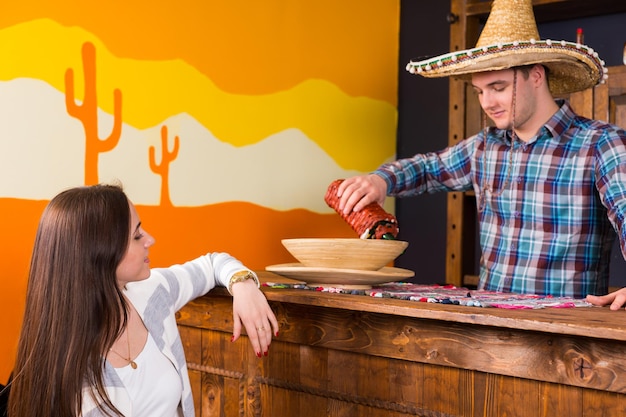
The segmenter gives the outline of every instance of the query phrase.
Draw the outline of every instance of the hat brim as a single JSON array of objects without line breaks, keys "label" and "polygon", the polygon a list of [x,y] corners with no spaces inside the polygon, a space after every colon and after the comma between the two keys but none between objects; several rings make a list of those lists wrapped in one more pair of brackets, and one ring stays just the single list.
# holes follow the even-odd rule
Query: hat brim
[{"label": "hat brim", "polygon": [[542,64],[549,68],[549,86],[553,94],[564,94],[582,90],[593,86],[603,81],[605,77],[606,71],[604,64],[593,50],[583,45],[563,41],[559,42],[545,41],[515,42],[506,44],[492,45],[443,55],[419,62],[410,62],[407,66],[408,71],[427,77],[440,77],[449,76],[465,78],[473,73],[506,69],[531,64]]}]

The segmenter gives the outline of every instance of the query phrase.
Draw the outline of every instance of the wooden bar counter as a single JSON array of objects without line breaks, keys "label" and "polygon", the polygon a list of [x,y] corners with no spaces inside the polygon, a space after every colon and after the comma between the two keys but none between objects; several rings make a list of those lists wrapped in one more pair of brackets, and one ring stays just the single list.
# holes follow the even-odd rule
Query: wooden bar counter
[{"label": "wooden bar counter", "polygon": [[[520,417],[556,416],[573,417],[618,416],[626,413],[626,311],[610,311],[606,308],[554,308],[535,310],[514,310],[437,304],[355,295],[325,293],[299,289],[263,288],[280,324],[280,334],[273,341],[267,356],[257,358],[245,336],[232,344],[232,299],[225,289],[219,288],[190,303],[179,312],[178,321],[186,351],[198,416],[333,417],[467,416]],[[266,281],[279,282],[286,279],[262,271],[259,276]]]}]

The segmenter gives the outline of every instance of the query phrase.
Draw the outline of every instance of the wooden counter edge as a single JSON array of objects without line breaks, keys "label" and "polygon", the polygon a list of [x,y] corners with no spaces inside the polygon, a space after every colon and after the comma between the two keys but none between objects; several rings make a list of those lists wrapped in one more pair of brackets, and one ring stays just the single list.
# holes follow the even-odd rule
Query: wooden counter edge
[{"label": "wooden counter edge", "polygon": [[[377,298],[360,295],[338,294],[297,289],[273,288],[263,286],[262,290],[269,301],[282,302],[385,314],[389,314],[422,319],[428,319],[551,333],[622,341],[626,341],[626,310],[611,311],[607,308],[595,307],[530,309],[516,310],[449,305],[384,298]],[[261,282],[297,282],[266,271],[257,271]]]}]

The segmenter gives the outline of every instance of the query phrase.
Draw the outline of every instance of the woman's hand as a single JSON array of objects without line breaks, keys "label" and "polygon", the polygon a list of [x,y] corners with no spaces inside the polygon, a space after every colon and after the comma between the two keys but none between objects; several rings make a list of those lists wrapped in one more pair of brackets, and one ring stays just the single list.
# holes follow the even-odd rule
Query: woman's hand
[{"label": "woman's hand", "polygon": [[585,300],[594,305],[601,306],[605,306],[610,304],[610,310],[618,310],[626,305],[626,288],[622,288],[618,290],[603,296],[588,295]]},{"label": "woman's hand", "polygon": [[233,303],[233,314],[234,324],[232,342],[238,339],[241,334],[242,324],[245,328],[251,344],[257,357],[267,356],[269,347],[271,343],[272,334],[278,336],[279,326],[277,320],[264,295],[257,287],[255,280],[246,280],[232,285]]}]

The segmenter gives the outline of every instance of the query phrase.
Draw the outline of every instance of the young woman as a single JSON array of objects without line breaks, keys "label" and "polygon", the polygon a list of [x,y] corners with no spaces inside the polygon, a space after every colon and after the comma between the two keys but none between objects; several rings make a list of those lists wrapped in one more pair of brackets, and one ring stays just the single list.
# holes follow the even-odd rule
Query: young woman
[{"label": "young woman", "polygon": [[243,323],[257,357],[267,353],[273,332],[278,333],[278,322],[258,286],[257,277],[237,260],[226,253],[209,253],[184,264],[161,269],[149,269],[149,249],[156,241],[143,228],[136,210],[120,187],[111,184],[68,189],[51,200],[41,218],[33,250],[27,291],[26,306],[9,401],[9,415],[13,417],[137,416],[195,416],[184,352],[175,321],[175,312],[188,302],[218,285],[226,286],[233,295],[234,330],[232,340],[239,338]]}]

